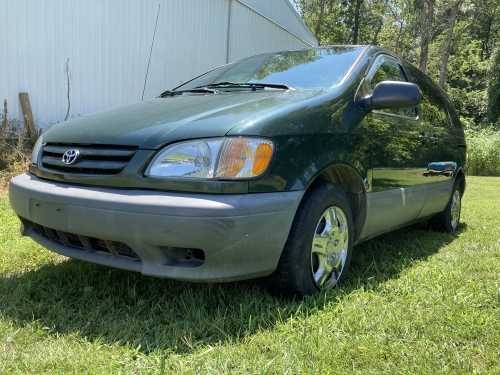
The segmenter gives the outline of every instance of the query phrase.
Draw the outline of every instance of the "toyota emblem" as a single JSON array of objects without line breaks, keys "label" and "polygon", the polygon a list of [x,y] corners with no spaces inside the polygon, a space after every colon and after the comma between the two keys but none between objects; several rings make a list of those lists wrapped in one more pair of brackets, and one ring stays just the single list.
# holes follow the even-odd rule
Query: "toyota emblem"
[{"label": "toyota emblem", "polygon": [[80,151],[77,149],[71,149],[66,151],[65,151],[61,159],[63,163],[67,165],[71,165],[75,163],[79,158],[80,154]]}]

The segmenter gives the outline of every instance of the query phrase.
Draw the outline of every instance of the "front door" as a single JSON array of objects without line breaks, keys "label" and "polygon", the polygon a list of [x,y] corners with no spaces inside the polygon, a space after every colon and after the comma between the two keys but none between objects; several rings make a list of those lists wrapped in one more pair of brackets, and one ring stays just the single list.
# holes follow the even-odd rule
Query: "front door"
[{"label": "front door", "polygon": [[[423,136],[419,127],[420,122],[416,108],[407,108],[403,109],[391,109],[373,111],[366,116],[363,126],[370,145],[371,163],[371,185],[367,198],[368,204],[367,219],[363,233],[363,237],[370,237],[395,228],[416,219],[419,215],[424,204],[425,196],[424,192],[427,181],[424,175],[428,163],[420,157]],[[388,55],[380,55],[375,60],[363,82],[358,95],[370,95],[376,84],[382,81],[407,81],[407,76],[398,60]]]}]

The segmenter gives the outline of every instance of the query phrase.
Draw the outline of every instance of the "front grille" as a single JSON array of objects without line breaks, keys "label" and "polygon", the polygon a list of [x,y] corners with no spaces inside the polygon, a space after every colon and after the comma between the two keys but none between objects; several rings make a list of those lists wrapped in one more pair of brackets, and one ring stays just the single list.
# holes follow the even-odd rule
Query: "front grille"
[{"label": "front grille", "polygon": [[[46,169],[60,172],[78,174],[103,175],[111,175],[120,173],[127,165],[135,154],[137,148],[128,146],[96,145],[62,144],[55,143],[49,143],[43,147],[41,160],[42,166]],[[77,150],[79,155],[73,163],[67,164],[63,162],[63,156],[65,152],[70,150]]]},{"label": "front grille", "polygon": [[140,259],[136,253],[127,245],[121,242],[111,241],[64,232],[52,229],[24,219],[22,219],[23,225],[27,228],[31,229],[36,233],[49,240],[58,244],[73,248],[79,250],[100,253],[117,257],[127,258],[136,261],[140,261]]}]

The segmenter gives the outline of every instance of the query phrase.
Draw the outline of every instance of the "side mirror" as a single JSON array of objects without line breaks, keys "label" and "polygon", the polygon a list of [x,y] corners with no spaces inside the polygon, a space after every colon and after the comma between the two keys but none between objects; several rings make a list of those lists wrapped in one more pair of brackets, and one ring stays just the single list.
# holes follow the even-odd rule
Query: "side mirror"
[{"label": "side mirror", "polygon": [[380,109],[399,108],[414,107],[420,103],[422,96],[419,87],[413,83],[398,81],[382,81],[375,86],[372,95],[363,98],[362,101],[363,105],[369,110]]}]

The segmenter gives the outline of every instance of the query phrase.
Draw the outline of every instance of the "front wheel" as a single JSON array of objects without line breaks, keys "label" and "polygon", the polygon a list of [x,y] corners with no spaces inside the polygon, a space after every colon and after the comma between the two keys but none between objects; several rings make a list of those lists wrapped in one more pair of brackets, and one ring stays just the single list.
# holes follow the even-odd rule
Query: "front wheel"
[{"label": "front wheel", "polygon": [[352,251],[354,230],[353,225],[352,213],[348,199],[342,190],[334,186],[325,184],[317,187],[307,194],[298,210],[288,239],[277,269],[270,280],[271,291],[281,294],[302,296],[315,294],[321,290],[331,288],[339,284],[343,280],[348,267]]}]

